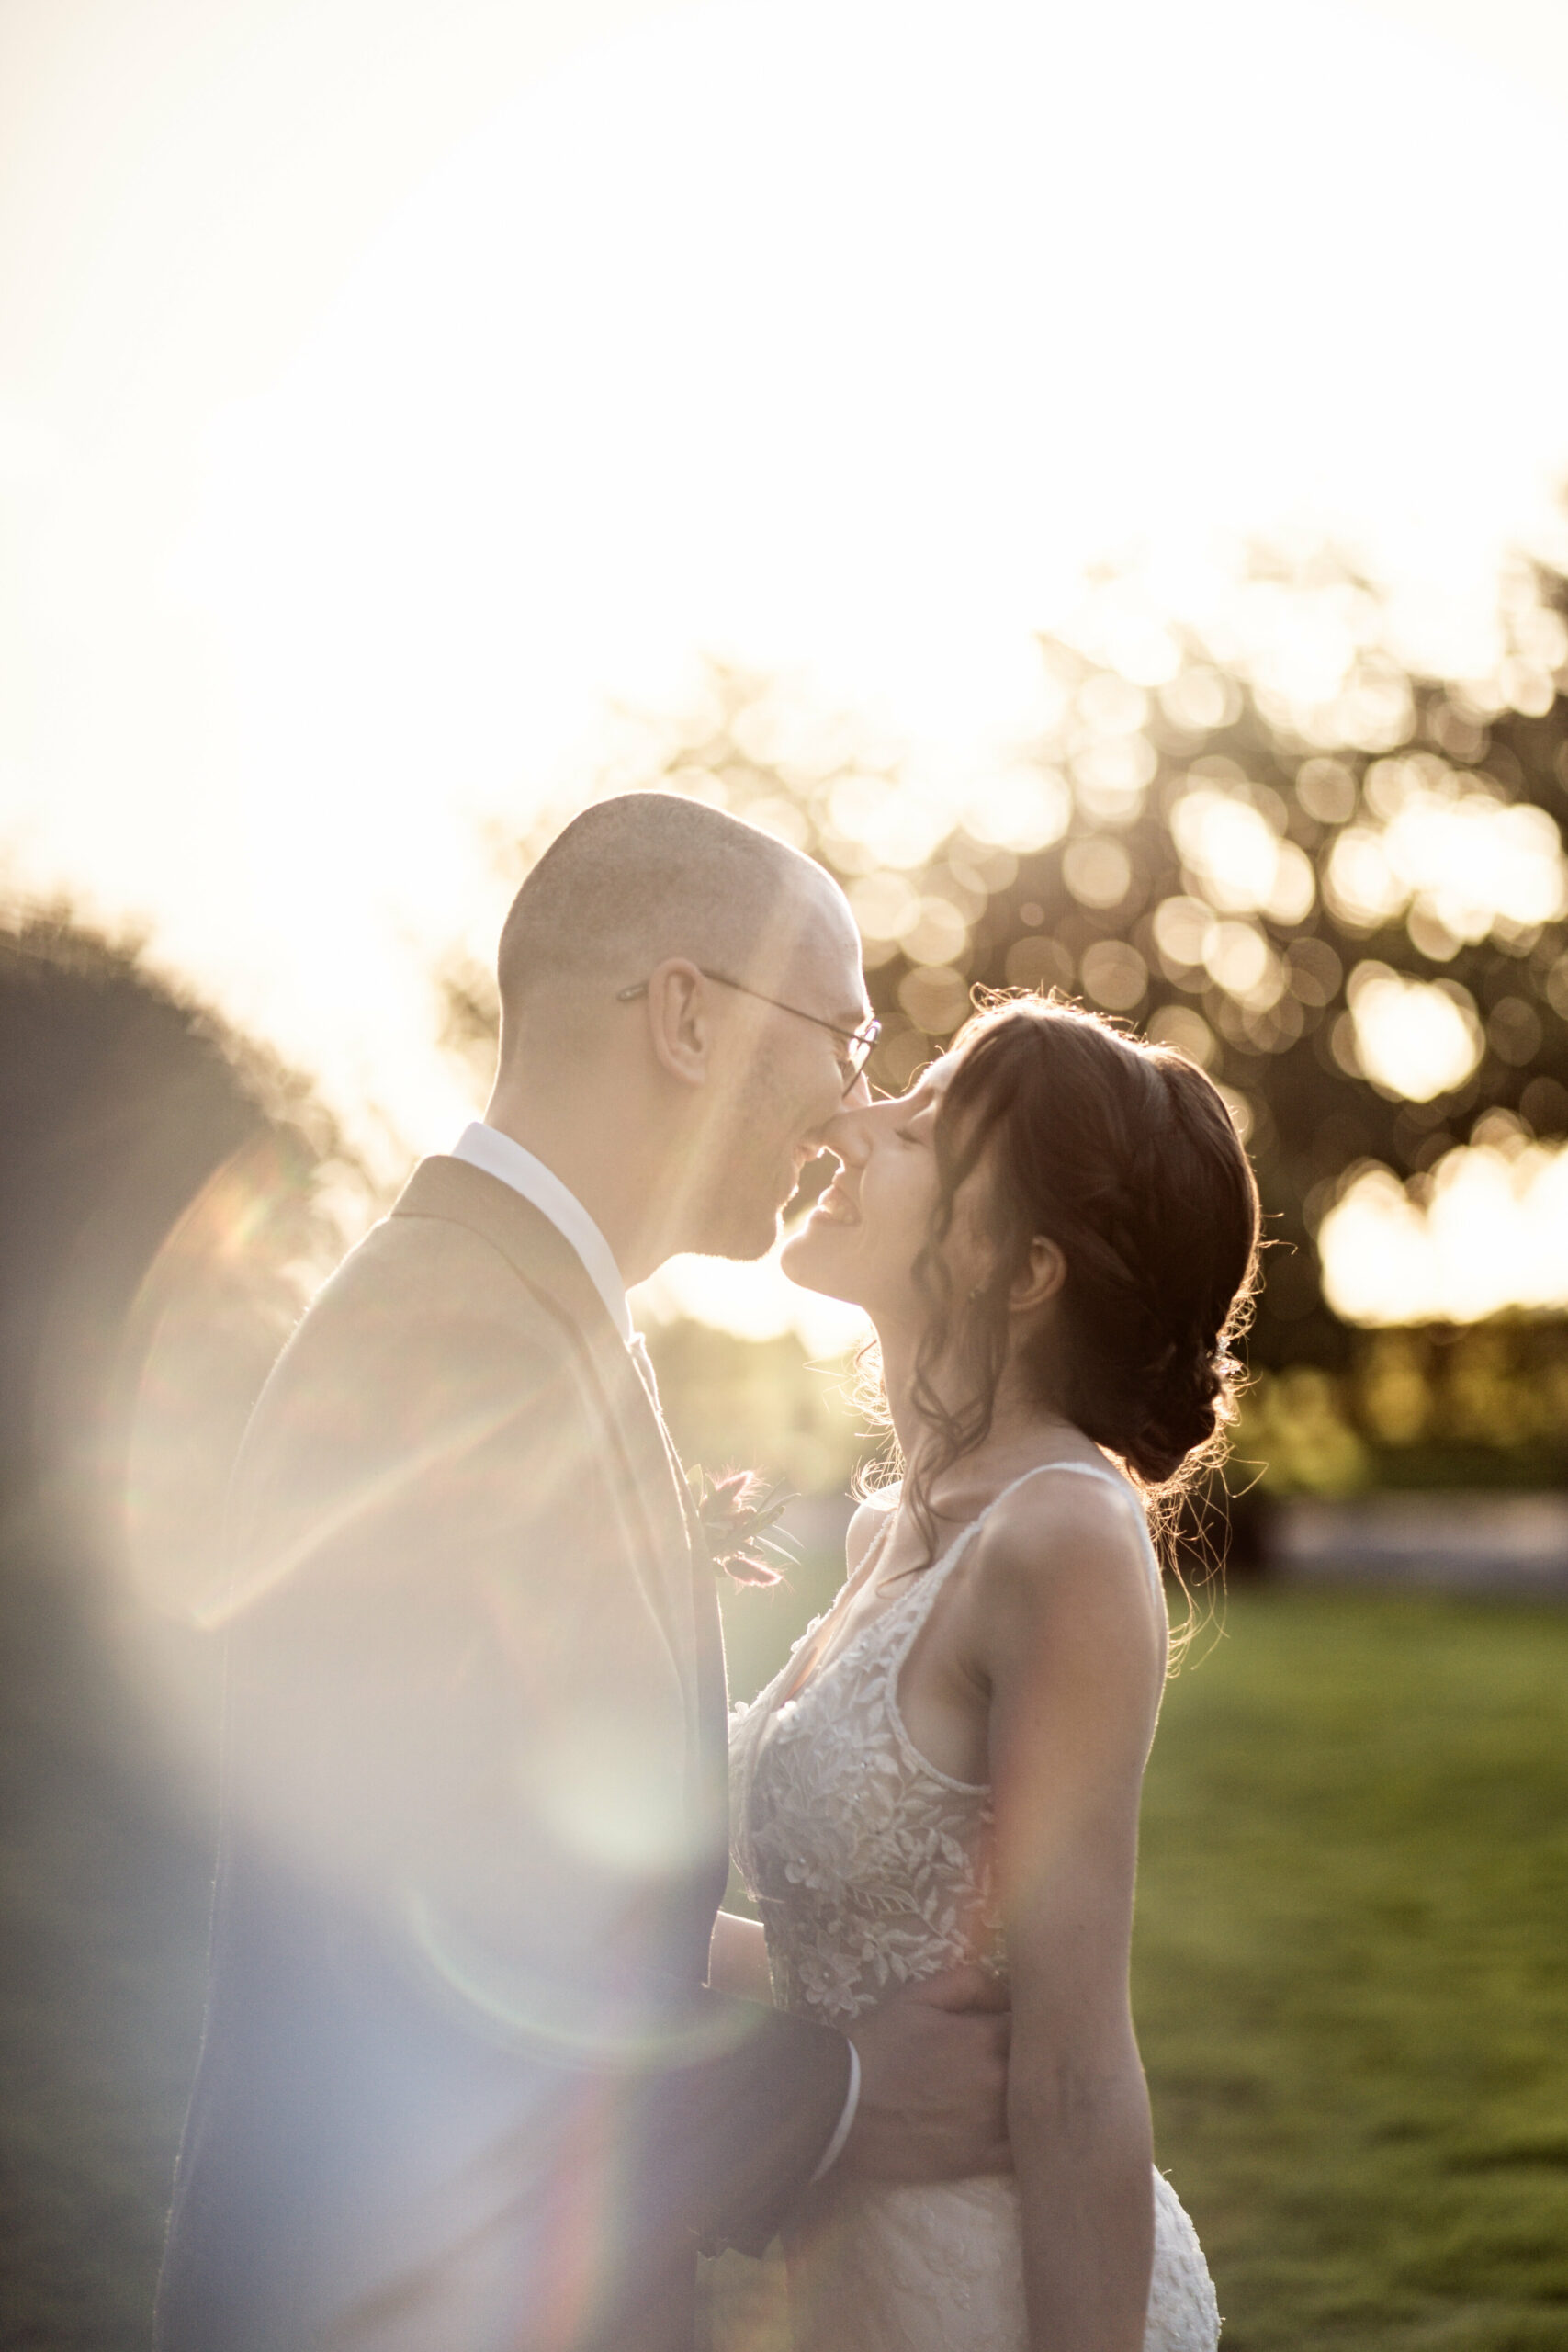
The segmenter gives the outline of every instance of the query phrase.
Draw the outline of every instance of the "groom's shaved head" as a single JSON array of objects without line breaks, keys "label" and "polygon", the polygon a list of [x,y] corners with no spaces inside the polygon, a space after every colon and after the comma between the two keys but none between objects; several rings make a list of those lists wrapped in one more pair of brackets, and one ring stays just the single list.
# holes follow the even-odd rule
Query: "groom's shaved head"
[{"label": "groom's shaved head", "polygon": [[554,1033],[592,1031],[596,1010],[607,1014],[617,989],[644,980],[663,959],[679,956],[733,978],[775,982],[806,933],[820,921],[834,888],[822,867],[758,828],[700,802],[655,790],[625,795],[592,805],[569,824],[524,881],[504,924],[497,960],[504,1048],[546,1019]]},{"label": "groom's shaved head", "polygon": [[[592,805],[561,832],[525,881],[505,922],[499,956],[502,1050],[486,1120],[536,1153],[589,1206],[626,1271],[649,1272],[674,1250],[755,1259],[772,1246],[781,1212],[845,1098],[844,1034],[868,1017],[858,932],[847,899],[825,869],[755,826],[697,801],[660,791],[629,794]],[[692,979],[693,967],[731,988]]]}]

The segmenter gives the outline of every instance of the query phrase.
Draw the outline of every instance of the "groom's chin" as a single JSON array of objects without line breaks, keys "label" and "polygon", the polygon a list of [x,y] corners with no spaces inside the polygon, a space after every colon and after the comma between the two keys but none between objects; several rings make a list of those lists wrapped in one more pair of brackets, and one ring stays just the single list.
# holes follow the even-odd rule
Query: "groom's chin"
[{"label": "groom's chin", "polygon": [[726,1216],[712,1220],[711,1236],[694,1246],[699,1254],[721,1258],[733,1262],[755,1262],[768,1256],[777,1241],[782,1219],[779,1210],[759,1211],[750,1217],[742,1216],[732,1204]]}]

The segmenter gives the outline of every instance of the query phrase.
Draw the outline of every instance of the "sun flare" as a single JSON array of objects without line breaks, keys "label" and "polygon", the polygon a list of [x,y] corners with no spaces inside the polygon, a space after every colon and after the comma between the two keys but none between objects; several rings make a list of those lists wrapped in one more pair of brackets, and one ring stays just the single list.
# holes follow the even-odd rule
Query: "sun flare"
[{"label": "sun flare", "polygon": [[[918,872],[960,816],[977,849],[1023,856],[1062,838],[1075,804],[1115,831],[1147,786],[1144,714],[1166,693],[1217,724],[1227,680],[1179,662],[1161,616],[1196,618],[1282,702],[1341,692],[1358,621],[1325,597],[1308,617],[1234,560],[1247,537],[1349,547],[1385,587],[1399,647],[1458,676],[1494,662],[1497,564],[1511,543],[1547,544],[1567,452],[1560,106],[1392,4],[1122,1],[1075,14],[1005,0],[953,12],[874,0],[597,9],[522,27],[502,65],[462,14],[435,63],[389,59],[380,111],[341,125],[204,225],[206,266],[84,432],[70,419],[0,418],[30,616],[27,706],[0,719],[13,887],[152,928],[154,955],[318,1078],[379,1170],[446,1140],[471,1107],[471,1080],[441,1046],[435,963],[488,957],[504,898],[484,829],[517,832],[614,752],[606,705],[678,701],[705,653],[807,683],[806,702],[853,708],[890,755],[840,781],[841,825],[868,853],[855,902],[873,962],[909,951],[911,1018],[934,1020],[962,985],[964,893],[919,888]],[[1431,761],[1340,840],[1323,884],[1347,910],[1405,909],[1435,942],[1548,918],[1562,879],[1536,820]],[[1159,910],[1157,937],[1261,1016],[1292,992],[1261,924],[1311,906],[1313,868],[1260,808],[1203,786],[1178,812],[1184,854],[1205,894]],[[1035,649],[1105,558],[1135,559],[1148,595],[1124,613],[1069,774],[1032,757],[1057,694]],[[1458,998],[1379,994],[1369,978],[1354,1011],[1354,1050],[1393,1086],[1439,1084],[1471,1035]],[[196,64],[144,97],[164,136],[101,249],[105,288],[177,186],[201,85]],[[691,1276],[694,1310],[750,1330],[794,1311],[781,1293]],[[1106,1006],[1138,1003],[1153,949],[1110,942],[1096,985]],[[1116,845],[1082,842],[1068,855],[1077,904],[1116,903]],[[419,126],[419,71],[428,77],[421,172],[388,164],[393,117]],[[1517,708],[1564,656],[1545,640],[1516,647]],[[245,301],[224,290],[224,254],[246,259]],[[255,102],[276,104],[283,33]],[[1479,321],[1509,321],[1506,367]],[[203,333],[233,340],[227,375]],[[1367,675],[1368,708],[1398,685]]]}]

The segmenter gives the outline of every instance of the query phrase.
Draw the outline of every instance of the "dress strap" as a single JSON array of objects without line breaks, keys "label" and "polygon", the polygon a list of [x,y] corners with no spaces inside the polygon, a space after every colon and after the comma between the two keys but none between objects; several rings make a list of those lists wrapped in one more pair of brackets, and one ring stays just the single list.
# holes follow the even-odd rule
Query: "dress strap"
[{"label": "dress strap", "polygon": [[1083,1476],[1110,1485],[1135,1507],[1135,1498],[1125,1481],[1110,1469],[1076,1462],[1061,1461],[1036,1464],[1009,1483],[958,1533],[947,1550],[925,1571],[921,1581],[928,1594],[925,1602],[917,1613],[917,1630],[934,1600],[935,1590],[945,1581],[947,1575],[997,1508],[1031,1479],[1052,1471]]},{"label": "dress strap", "polygon": [[1114,1487],[1134,1510],[1156,1599],[1160,1591],[1159,1573],[1145,1519],[1135,1495],[1125,1480],[1108,1468],[1075,1462],[1064,1461],[1038,1464],[1005,1486],[979,1513],[958,1532],[951,1545],[923,1574],[915,1589],[918,1599],[901,1622],[886,1662],[885,1684],[888,1714],[899,1739],[919,1770],[964,1794],[985,1794],[985,1785],[961,1782],[940,1771],[916,1747],[904,1723],[897,1693],[902,1669],[952,1570],[973,1542],[993,1510],[1029,1480],[1051,1471],[1086,1476]]},{"label": "dress strap", "polygon": [[974,1524],[977,1526],[997,1508],[1027,1482],[1042,1475],[1055,1473],[1082,1476],[1111,1486],[1128,1500],[1135,1503],[1135,1497],[1124,1479],[1108,1468],[1074,1461],[1055,1461],[1037,1464],[1021,1474],[1000,1490],[978,1515]]},{"label": "dress strap", "polygon": [[1036,1464],[1006,1486],[978,1516],[965,1534],[970,1536],[998,1506],[1029,1480],[1044,1474],[1055,1472],[1081,1476],[1111,1487],[1134,1512],[1146,1566],[1156,1598],[1163,1593],[1162,1573],[1149,1532],[1146,1517],[1135,1493],[1126,1480],[1107,1467],[1073,1461],[1060,1461]]}]

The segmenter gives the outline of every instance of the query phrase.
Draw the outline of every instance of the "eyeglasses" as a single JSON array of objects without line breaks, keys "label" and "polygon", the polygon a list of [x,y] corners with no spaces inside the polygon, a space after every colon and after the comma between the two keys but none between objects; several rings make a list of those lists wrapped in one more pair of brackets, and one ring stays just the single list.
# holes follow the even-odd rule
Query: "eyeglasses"
[{"label": "eyeglasses", "polygon": [[[826,1030],[842,1042],[849,1050],[838,1058],[844,1076],[843,1093],[847,1096],[862,1076],[881,1033],[881,1022],[874,1017],[852,1032],[705,967],[697,967],[705,978],[730,989]],[[616,1002],[629,1002],[647,995],[649,983],[645,980],[616,991]]]}]

